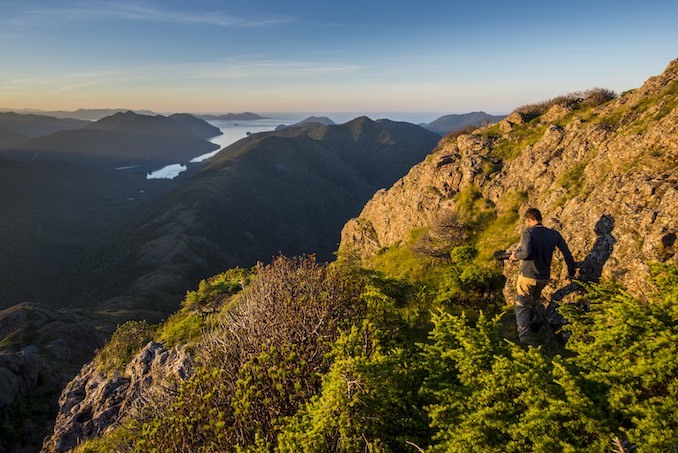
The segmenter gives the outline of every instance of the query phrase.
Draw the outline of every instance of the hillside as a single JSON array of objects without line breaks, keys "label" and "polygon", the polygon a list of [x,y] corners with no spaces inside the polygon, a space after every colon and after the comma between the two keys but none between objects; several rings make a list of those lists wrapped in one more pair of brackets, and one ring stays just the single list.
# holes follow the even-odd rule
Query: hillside
[{"label": "hillside", "polygon": [[[64,390],[54,436],[43,444],[46,451],[64,451],[89,438],[77,451],[134,451],[139,448],[220,451],[431,451],[673,451],[678,445],[676,362],[678,347],[678,268],[675,251],[677,195],[678,59],[662,75],[617,98],[605,90],[595,89],[520,108],[500,123],[465,135],[445,136],[437,150],[387,190],[380,190],[343,230],[339,261],[326,267],[309,258],[278,258],[249,270],[234,269],[212,277],[187,294],[180,311],[159,326],[128,322]],[[538,206],[564,235],[581,264],[580,281],[561,308],[570,323],[540,329],[544,343],[538,349],[517,346],[509,296],[513,269],[492,261],[492,252],[516,244],[520,216],[528,205]],[[279,158],[260,169],[271,177],[289,172],[280,159],[294,157],[297,149],[242,147],[253,142],[244,142],[215,159],[205,173],[214,175]],[[358,119],[346,128],[318,133],[344,139],[385,134],[366,119]],[[309,136],[292,129],[302,150],[315,147]],[[564,289],[557,266],[551,287]],[[281,137],[269,134],[255,139],[276,144]]]},{"label": "hillside", "polygon": [[312,116],[296,123],[290,125],[286,125],[282,124],[276,127],[276,130],[278,130],[290,127],[319,127],[329,125],[337,125],[334,121],[327,117],[324,116],[320,117]]},{"label": "hillside", "polygon": [[83,165],[95,165],[109,168],[124,167],[137,167],[138,171],[149,172],[174,163],[184,163],[199,155],[207,153],[219,147],[205,140],[177,121],[160,115],[154,116],[141,115],[131,112],[115,114],[97,121],[77,130],[63,131],[25,141],[4,151],[4,156],[20,160],[62,160]]},{"label": "hillside", "polygon": [[183,113],[183,114],[178,113],[169,116],[169,118],[178,122],[191,131],[197,136],[204,139],[208,139],[222,134],[220,129],[192,115]]}]

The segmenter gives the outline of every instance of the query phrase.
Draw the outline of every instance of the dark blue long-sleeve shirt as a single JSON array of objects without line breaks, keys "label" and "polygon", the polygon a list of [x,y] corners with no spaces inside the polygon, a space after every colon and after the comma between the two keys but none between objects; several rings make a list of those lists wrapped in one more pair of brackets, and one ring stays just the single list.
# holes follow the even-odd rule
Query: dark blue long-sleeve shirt
[{"label": "dark blue long-sleeve shirt", "polygon": [[568,269],[568,275],[572,277],[575,275],[575,263],[571,253],[565,241],[558,231],[545,227],[541,223],[523,230],[519,247],[515,252],[515,259],[522,260],[520,272],[523,276],[541,280],[546,280],[550,278],[550,271],[553,253],[556,247],[561,251]]}]

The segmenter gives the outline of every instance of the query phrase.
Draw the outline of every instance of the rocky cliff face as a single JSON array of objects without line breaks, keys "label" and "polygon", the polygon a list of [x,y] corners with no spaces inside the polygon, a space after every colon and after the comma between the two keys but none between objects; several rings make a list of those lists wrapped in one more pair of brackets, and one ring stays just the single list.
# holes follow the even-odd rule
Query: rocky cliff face
[{"label": "rocky cliff face", "polygon": [[64,389],[59,400],[59,409],[53,435],[45,440],[42,451],[49,452],[67,452],[86,439],[104,434],[122,414],[129,414],[144,407],[150,392],[160,391],[174,380],[183,380],[189,375],[192,364],[188,353],[185,347],[165,348],[161,343],[149,342],[122,371],[107,374],[97,370],[96,360],[90,362],[83,367],[80,372]]},{"label": "rocky cliff face", "polygon": [[[671,63],[662,75],[650,79],[640,88],[602,105],[586,108],[583,100],[555,103],[545,112],[534,116],[516,111],[497,125],[480,129],[469,135],[444,138],[436,151],[388,190],[379,190],[357,218],[348,222],[342,232],[341,249],[365,258],[406,239],[411,230],[431,227],[437,220],[459,209],[459,193],[474,186],[501,214],[511,194],[525,200],[518,209],[520,215],[530,206],[539,208],[545,216],[545,225],[559,229],[568,242],[575,259],[581,263],[580,276],[582,280],[595,281],[602,277],[616,278],[636,294],[650,290],[643,283],[649,271],[647,263],[653,261],[677,262],[678,199],[678,64],[677,59]],[[558,297],[568,292],[564,280],[565,270],[562,266],[554,271],[551,291],[559,290]],[[507,265],[505,274],[512,280],[518,269]],[[509,281],[505,293],[511,299],[512,286]],[[514,222],[514,238],[522,226]]]}]

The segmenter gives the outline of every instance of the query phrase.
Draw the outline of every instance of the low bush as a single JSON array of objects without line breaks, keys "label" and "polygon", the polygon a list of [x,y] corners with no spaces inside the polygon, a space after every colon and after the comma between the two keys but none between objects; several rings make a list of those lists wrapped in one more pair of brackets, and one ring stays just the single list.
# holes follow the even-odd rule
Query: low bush
[{"label": "low bush", "polygon": [[570,109],[584,108],[597,106],[616,98],[618,96],[614,91],[603,88],[596,88],[584,91],[573,92],[544,101],[536,103],[523,105],[515,109],[513,113],[518,113],[523,115],[529,120],[539,116],[555,105],[558,105]]}]

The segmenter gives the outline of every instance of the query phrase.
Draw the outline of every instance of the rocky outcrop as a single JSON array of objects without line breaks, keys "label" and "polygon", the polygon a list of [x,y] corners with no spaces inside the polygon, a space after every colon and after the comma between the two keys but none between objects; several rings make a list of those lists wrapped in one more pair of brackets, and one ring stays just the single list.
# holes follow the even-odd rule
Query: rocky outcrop
[{"label": "rocky outcrop", "polygon": [[42,452],[66,452],[84,440],[101,435],[113,427],[121,414],[129,415],[143,409],[150,392],[158,391],[176,381],[186,379],[190,373],[191,365],[190,357],[185,347],[165,348],[163,344],[151,341],[138,353],[122,372],[113,372],[110,376],[98,370],[96,360],[88,362],[62,392],[59,402],[59,411],[52,436],[45,440]]},{"label": "rocky outcrop", "polygon": [[[501,212],[509,194],[519,194],[527,200],[518,209],[521,215],[528,206],[538,207],[546,217],[545,224],[559,229],[568,242],[576,260],[581,261],[580,278],[594,282],[604,276],[617,279],[637,295],[650,290],[644,282],[649,271],[648,261],[678,262],[676,238],[678,228],[678,59],[670,64],[662,75],[648,80],[641,88],[601,106],[576,110],[555,106],[542,115],[531,120],[522,114],[512,114],[497,125],[481,129],[450,142],[442,141],[441,147],[389,189],[380,191],[368,202],[359,217],[348,222],[342,232],[341,250],[362,258],[370,257],[380,249],[407,240],[408,233],[415,229],[428,228],[439,218],[458,207],[457,194],[472,185]],[[556,259],[550,291],[560,298],[567,294],[564,267]],[[518,269],[507,266],[507,298],[512,300],[512,278]],[[514,235],[518,235],[521,226],[516,222]]]}]

